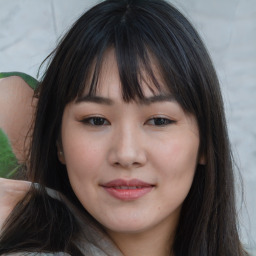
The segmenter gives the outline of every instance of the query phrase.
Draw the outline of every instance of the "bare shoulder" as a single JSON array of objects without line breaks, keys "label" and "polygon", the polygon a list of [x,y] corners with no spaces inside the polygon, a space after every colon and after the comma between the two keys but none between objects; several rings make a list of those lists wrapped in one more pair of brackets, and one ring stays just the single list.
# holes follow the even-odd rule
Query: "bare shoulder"
[{"label": "bare shoulder", "polygon": [[31,89],[23,79],[17,76],[13,76],[9,77],[0,79],[0,104],[2,111],[5,110],[15,110],[19,109],[20,111],[20,107],[25,108],[30,105],[32,105],[32,98],[34,93],[33,89]]},{"label": "bare shoulder", "polygon": [[30,88],[22,78],[15,76],[0,79],[0,128],[4,130],[10,140],[13,150],[18,160],[23,163],[24,157],[24,146],[25,138],[27,134],[32,123],[33,116],[35,108],[36,102],[33,98],[34,91]]}]

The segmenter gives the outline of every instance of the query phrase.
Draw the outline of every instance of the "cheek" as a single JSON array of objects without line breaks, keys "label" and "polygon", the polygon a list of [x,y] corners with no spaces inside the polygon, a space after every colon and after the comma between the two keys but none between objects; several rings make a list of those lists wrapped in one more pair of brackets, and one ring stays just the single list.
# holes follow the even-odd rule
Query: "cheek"
[{"label": "cheek", "polygon": [[196,168],[198,155],[199,141],[197,137],[193,138],[181,137],[176,138],[171,140],[167,143],[155,147],[155,155],[159,156],[154,158],[157,160],[156,166],[157,165],[157,169],[162,172],[161,178],[163,181],[167,179],[173,188],[179,189],[187,189],[191,186]]},{"label": "cheek", "polygon": [[[99,173],[101,173],[102,165],[101,156],[102,148],[101,148],[94,144],[89,142],[84,136],[83,139],[79,139],[67,140],[63,143],[66,165],[68,175],[70,183],[74,192],[79,200],[86,209],[87,205],[90,204],[90,200],[88,204],[88,198],[93,198],[94,202],[97,198],[94,189],[95,185],[97,185],[98,177]],[[64,143],[68,145],[66,148]]]},{"label": "cheek", "polygon": [[63,146],[64,150],[65,160],[69,176],[76,176],[80,179],[84,179],[88,175],[95,173],[95,170],[99,169],[101,163],[101,159],[103,154],[102,147],[94,142],[89,138],[85,136],[73,136],[63,141]]},{"label": "cheek", "polygon": [[166,212],[172,211],[179,208],[181,206],[190,190],[194,177],[196,167],[198,150],[199,142],[196,140],[188,142],[188,140],[180,138],[169,143],[161,150],[156,150],[161,157],[161,161],[158,160],[157,170],[162,174],[158,176],[159,187],[163,188],[160,191],[161,195],[160,196],[165,204],[159,206],[159,210]]},{"label": "cheek", "polygon": [[159,147],[155,147],[155,154],[158,154],[159,156],[158,158],[166,165],[170,165],[173,167],[177,167],[177,168],[188,165],[195,166],[197,159],[199,146],[199,142],[197,140],[193,140],[177,138],[170,141],[164,144],[159,145]]}]

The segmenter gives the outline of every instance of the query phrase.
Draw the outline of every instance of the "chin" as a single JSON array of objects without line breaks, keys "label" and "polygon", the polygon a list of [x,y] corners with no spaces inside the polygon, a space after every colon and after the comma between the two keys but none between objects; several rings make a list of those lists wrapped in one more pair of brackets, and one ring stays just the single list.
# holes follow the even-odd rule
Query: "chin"
[{"label": "chin", "polygon": [[152,229],[152,222],[149,224],[144,222],[146,221],[144,220],[134,222],[134,220],[132,221],[128,221],[126,218],[126,220],[115,222],[109,225],[103,225],[105,228],[111,232],[129,234],[140,233],[149,230],[151,227]]}]

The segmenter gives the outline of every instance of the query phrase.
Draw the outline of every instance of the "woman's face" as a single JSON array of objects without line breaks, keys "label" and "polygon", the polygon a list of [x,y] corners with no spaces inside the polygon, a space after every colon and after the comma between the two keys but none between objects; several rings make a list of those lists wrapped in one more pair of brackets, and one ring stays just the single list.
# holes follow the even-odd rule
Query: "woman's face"
[{"label": "woman's face", "polygon": [[110,235],[147,232],[156,230],[170,232],[175,229],[182,204],[190,189],[198,162],[199,136],[198,128],[195,118],[185,113],[177,102],[171,97],[164,97],[169,93],[153,95],[146,85],[141,84],[147,99],[143,101],[126,103],[122,100],[118,70],[113,51],[109,51],[106,55],[99,81],[99,87],[95,97],[87,97],[85,92],[84,96],[76,102],[72,102],[66,106],[62,121],[61,140],[63,154],[59,155],[59,160],[66,165],[71,185],[77,197],[86,210],[100,223],[104,226]]}]

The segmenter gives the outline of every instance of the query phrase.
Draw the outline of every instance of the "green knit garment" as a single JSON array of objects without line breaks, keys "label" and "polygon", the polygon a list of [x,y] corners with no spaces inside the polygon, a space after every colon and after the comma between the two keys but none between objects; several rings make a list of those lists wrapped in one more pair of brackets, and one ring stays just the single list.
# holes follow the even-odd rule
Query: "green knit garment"
[{"label": "green knit garment", "polygon": [[[0,130],[0,177],[7,178],[11,178],[17,171],[20,166],[14,153],[13,152],[10,142],[5,132],[1,129]],[[36,86],[37,88],[39,82],[34,78],[29,75],[26,74],[21,72],[3,72],[5,73],[0,73],[0,78],[4,78],[12,76],[18,76],[22,78],[32,89],[36,89]]]},{"label": "green knit garment", "polygon": [[7,136],[1,128],[0,131],[0,177],[7,178],[11,178],[15,173],[19,166],[17,159],[12,150],[9,140]]},{"label": "green knit garment", "polygon": [[39,82],[36,79],[29,75],[21,72],[17,72],[16,71],[12,72],[0,72],[0,79],[3,78],[9,77],[12,76],[18,76],[22,78],[31,88],[35,90],[38,85]]}]

